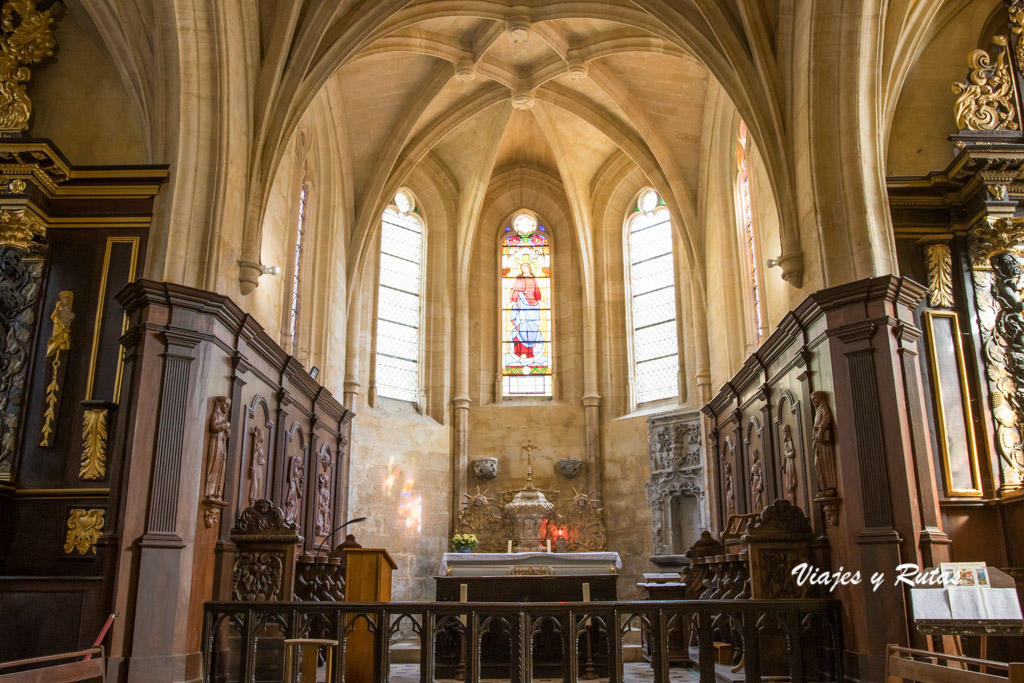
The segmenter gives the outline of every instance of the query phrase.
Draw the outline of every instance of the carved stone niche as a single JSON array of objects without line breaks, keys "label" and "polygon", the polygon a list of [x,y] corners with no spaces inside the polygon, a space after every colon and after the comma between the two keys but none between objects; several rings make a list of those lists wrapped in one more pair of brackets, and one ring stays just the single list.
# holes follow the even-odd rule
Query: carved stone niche
[{"label": "carved stone niche", "polygon": [[297,549],[304,539],[298,534],[296,524],[286,520],[284,511],[267,499],[260,499],[240,514],[237,522],[230,535],[237,548],[233,570],[232,599],[238,601],[288,601],[293,600]]},{"label": "carved stone niche", "polygon": [[682,555],[698,538],[702,530],[708,528],[708,516],[705,504],[706,483],[704,474],[702,444],[698,411],[678,411],[649,418],[649,455],[651,478],[646,485],[648,503],[652,513],[653,529],[653,563],[667,567],[685,564]]}]

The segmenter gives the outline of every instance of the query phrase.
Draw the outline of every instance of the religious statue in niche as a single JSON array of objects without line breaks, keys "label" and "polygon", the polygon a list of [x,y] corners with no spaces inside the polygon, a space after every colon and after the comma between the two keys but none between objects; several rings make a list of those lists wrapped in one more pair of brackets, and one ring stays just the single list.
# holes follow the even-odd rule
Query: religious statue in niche
[{"label": "religious statue in niche", "polygon": [[331,471],[333,464],[329,452],[324,451],[319,454],[320,469],[318,475],[318,493],[317,516],[316,533],[322,536],[330,533],[332,520],[330,487]]},{"label": "religious statue in niche", "polygon": [[753,511],[759,512],[765,507],[764,496],[764,476],[761,456],[760,451],[754,449],[750,474],[751,494]]},{"label": "religious statue in niche", "polygon": [[293,523],[297,518],[302,495],[302,489],[304,481],[304,473],[303,460],[301,455],[292,455],[289,459],[289,464],[287,480],[288,486],[288,492],[286,498],[286,520]]},{"label": "religious statue in niche", "polygon": [[783,459],[781,468],[782,472],[783,488],[784,498],[792,504],[796,504],[797,473],[797,469],[794,443],[792,437],[790,425],[784,425],[783,430]]},{"label": "religious statue in niche", "polygon": [[827,394],[822,391],[816,391],[811,394],[811,401],[815,411],[813,430],[814,463],[819,491],[826,493],[834,493],[837,488],[837,484],[832,432],[833,416],[827,401]]},{"label": "religious statue in niche", "polygon": [[221,500],[223,496],[225,475],[227,442],[230,430],[229,414],[231,403],[231,399],[227,397],[217,397],[210,419],[209,426],[210,441],[208,466],[205,489],[206,498]]},{"label": "religious statue in niche", "polygon": [[726,462],[724,468],[725,502],[726,518],[736,513],[735,498],[735,492],[733,479],[732,466],[730,462]]},{"label": "religious statue in niche", "polygon": [[45,447],[52,446],[58,417],[61,389],[63,387],[66,368],[64,361],[70,348],[71,326],[75,316],[72,310],[74,294],[70,291],[60,291],[58,295],[57,303],[50,317],[53,323],[52,333],[47,343],[46,357],[50,364],[48,371],[50,378],[45,394],[45,408],[41,432],[40,445]]},{"label": "religious statue in niche", "polygon": [[256,500],[262,498],[263,476],[267,461],[264,430],[257,426],[252,429],[253,443],[249,472],[250,479],[249,500],[250,506],[254,504]]},{"label": "religious statue in niche", "polygon": [[815,499],[821,505],[828,523],[838,527],[839,497],[837,491],[837,476],[833,442],[833,416],[828,403],[827,392],[817,391],[811,394],[811,400],[815,413],[812,439],[814,454],[814,464],[819,492]]}]

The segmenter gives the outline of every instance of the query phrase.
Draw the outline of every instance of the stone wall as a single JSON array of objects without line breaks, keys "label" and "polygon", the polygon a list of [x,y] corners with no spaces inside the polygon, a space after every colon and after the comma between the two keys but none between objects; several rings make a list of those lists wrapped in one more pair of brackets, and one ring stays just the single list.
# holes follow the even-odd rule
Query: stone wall
[{"label": "stone wall", "polygon": [[351,473],[351,516],[367,516],[368,520],[351,528],[361,546],[386,548],[399,567],[393,574],[392,600],[432,600],[434,596],[433,578],[437,573],[442,553],[448,549],[450,520],[450,429],[415,413],[411,405],[381,398],[378,409],[367,408],[353,428],[353,467]]}]

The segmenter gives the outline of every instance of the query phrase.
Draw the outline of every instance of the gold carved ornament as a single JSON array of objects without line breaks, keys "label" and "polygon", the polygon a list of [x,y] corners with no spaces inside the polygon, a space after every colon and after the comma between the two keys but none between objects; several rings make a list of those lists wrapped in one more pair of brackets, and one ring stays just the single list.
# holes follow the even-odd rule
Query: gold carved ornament
[{"label": "gold carved ornament", "polygon": [[0,26],[2,33],[0,40],[0,129],[19,131],[27,128],[31,110],[31,102],[22,83],[29,81],[31,74],[26,65],[35,64],[52,55],[56,42],[50,27],[54,21],[49,10],[37,11],[35,0],[8,0],[0,11]]},{"label": "gold carved ornament", "polygon": [[1012,33],[1017,36],[1015,48],[1015,52],[1017,67],[1020,72],[1024,74],[1024,44],[1021,39],[1024,38],[1024,8],[1015,2],[1014,5],[1008,8],[1008,16]]},{"label": "gold carved ornament", "polygon": [[24,209],[0,211],[0,247],[10,247],[27,252],[35,250],[46,237],[46,227],[43,223],[28,215]]},{"label": "gold carved ornament", "polygon": [[45,408],[40,444],[42,446],[52,446],[60,391],[59,379],[62,357],[70,347],[70,328],[75,316],[72,311],[73,299],[73,292],[65,290],[58,293],[58,300],[50,317],[53,323],[52,333],[47,343],[46,358],[51,359],[51,380],[46,387]]},{"label": "gold carved ornament", "polygon": [[952,307],[954,302],[952,291],[952,261],[950,247],[945,244],[931,244],[927,248],[929,299],[929,305],[933,307]]},{"label": "gold carved ornament", "polygon": [[89,409],[85,411],[83,426],[83,450],[79,475],[81,480],[98,480],[104,478],[106,471],[106,454],[108,434],[108,417],[109,411],[105,409]]},{"label": "gold carved ornament", "polygon": [[[970,69],[966,83],[954,83],[951,90],[958,95],[954,108],[957,127],[961,130],[1017,130],[1015,99],[1015,93],[1011,71],[1005,60],[1005,54],[1001,49],[993,64],[991,56],[984,50],[978,49],[970,53],[968,61]],[[996,36],[996,45],[1006,45],[1005,36]]]},{"label": "gold carved ornament", "polygon": [[103,531],[104,524],[105,510],[101,508],[88,509],[74,508],[68,511],[67,532],[63,548],[65,554],[69,555],[76,551],[81,555],[89,553],[95,554],[96,543]]},{"label": "gold carved ornament", "polygon": [[974,228],[971,235],[970,252],[978,325],[981,334],[982,350],[996,436],[997,449],[1003,462],[1002,478],[1004,487],[1010,490],[1020,489],[1024,482],[1024,438],[1022,434],[1021,417],[1014,405],[1018,387],[1008,363],[1009,341],[1002,335],[998,321],[1004,309],[995,295],[998,284],[996,275],[992,267],[991,259],[1000,254],[1013,254],[1019,259],[1024,259],[1024,220],[1007,218],[992,219]]}]

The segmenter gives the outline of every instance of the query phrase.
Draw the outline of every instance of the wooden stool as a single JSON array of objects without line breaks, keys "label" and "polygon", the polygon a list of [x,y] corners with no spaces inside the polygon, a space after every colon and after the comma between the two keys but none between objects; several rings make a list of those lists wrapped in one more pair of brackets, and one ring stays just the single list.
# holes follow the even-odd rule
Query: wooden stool
[{"label": "wooden stool", "polygon": [[714,641],[713,643],[713,647],[715,651],[715,660],[717,664],[726,665],[732,665],[732,645],[726,642]]},{"label": "wooden stool", "polygon": [[[334,648],[338,646],[338,641],[329,639],[315,639],[301,638],[299,639],[285,639],[285,656],[284,677],[285,683],[317,683],[317,674],[318,654],[321,646],[327,648],[325,657],[326,669],[325,680],[331,681]],[[297,659],[302,659],[297,670]]]}]

